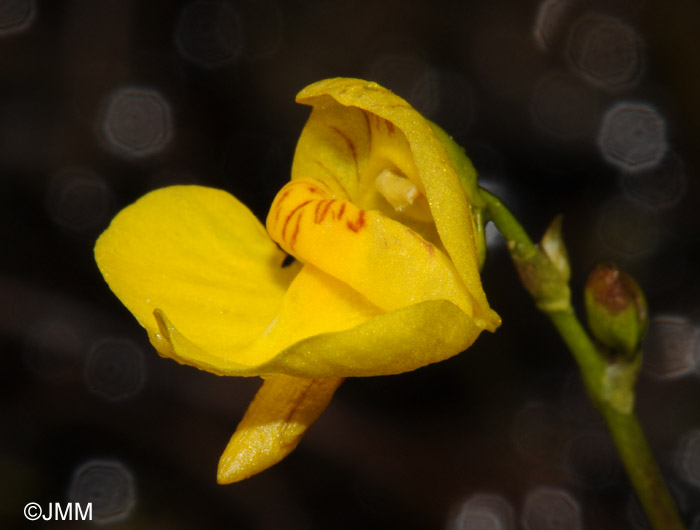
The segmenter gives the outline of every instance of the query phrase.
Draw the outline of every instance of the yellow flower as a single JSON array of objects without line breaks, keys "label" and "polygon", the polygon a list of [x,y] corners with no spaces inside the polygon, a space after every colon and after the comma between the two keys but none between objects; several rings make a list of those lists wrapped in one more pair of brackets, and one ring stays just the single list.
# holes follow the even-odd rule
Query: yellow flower
[{"label": "yellow flower", "polygon": [[[241,480],[276,463],[292,451],[310,425],[319,417],[344,377],[396,374],[449,358],[470,346],[483,329],[494,331],[501,319],[490,309],[482,289],[470,207],[447,150],[429,123],[403,100],[376,84],[354,79],[332,79],[312,84],[299,94],[297,100],[314,108],[297,145],[290,181],[276,196],[267,219],[267,232],[247,208],[227,192],[198,186],[175,186],[153,191],[119,213],[96,243],[96,261],[109,286],[143,326],[160,355],[221,375],[262,376],[263,384],[220,459],[218,479],[222,484]],[[285,251],[297,260],[285,268]]]}]

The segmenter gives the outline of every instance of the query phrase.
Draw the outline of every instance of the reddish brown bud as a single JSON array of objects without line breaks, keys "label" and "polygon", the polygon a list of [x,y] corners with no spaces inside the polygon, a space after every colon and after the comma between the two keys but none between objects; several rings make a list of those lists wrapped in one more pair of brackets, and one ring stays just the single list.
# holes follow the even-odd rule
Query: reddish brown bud
[{"label": "reddish brown bud", "polygon": [[647,306],[643,291],[632,277],[613,263],[604,263],[598,265],[589,275],[585,288],[584,297],[589,326],[594,336],[602,343],[617,352],[629,356],[636,354],[648,324]]}]

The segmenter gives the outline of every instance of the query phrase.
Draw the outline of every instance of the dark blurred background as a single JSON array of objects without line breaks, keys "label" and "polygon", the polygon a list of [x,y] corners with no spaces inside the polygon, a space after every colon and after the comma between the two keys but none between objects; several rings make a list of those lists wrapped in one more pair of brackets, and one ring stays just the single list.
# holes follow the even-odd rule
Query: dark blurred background
[{"label": "dark blurred background", "polygon": [[600,260],[615,260],[636,276],[648,295],[652,316],[637,404],[640,418],[689,527],[700,528],[699,240],[700,6],[695,0],[561,0],[363,1],[359,0],[103,1],[0,0],[0,343],[5,363],[0,371],[0,525],[9,528],[86,528],[95,522],[27,522],[21,513],[26,503],[93,502],[93,516],[112,528],[213,529],[580,529],[647,528],[602,423],[588,403],[569,352],[520,287],[499,236],[494,231],[483,282],[492,305],[504,319],[496,335],[484,334],[468,353],[406,375],[347,380],[323,416],[289,459],[240,485],[215,484],[217,460],[260,381],[219,377],[158,358],[138,324],[107,288],[93,261],[92,244],[117,211],[150,190],[174,183],[196,183],[230,190],[263,219],[275,194],[288,177],[294,146],[309,111],[293,98],[307,84],[326,77],[351,76],[373,79],[400,94],[464,145],[480,173],[482,185],[501,195],[537,239],[554,216],[561,212],[574,270],[573,284],[577,305],[587,272]]}]

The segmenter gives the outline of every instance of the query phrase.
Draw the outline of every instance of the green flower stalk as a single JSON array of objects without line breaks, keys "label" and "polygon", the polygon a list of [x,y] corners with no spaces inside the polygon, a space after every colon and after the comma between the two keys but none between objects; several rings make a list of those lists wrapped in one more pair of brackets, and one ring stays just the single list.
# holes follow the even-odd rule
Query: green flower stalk
[{"label": "green flower stalk", "polygon": [[639,345],[646,326],[647,312],[643,294],[636,282],[617,269],[609,266],[595,270],[586,288],[587,307],[593,333],[600,342],[619,355],[611,355],[598,349],[576,316],[572,306],[569,284],[569,264],[561,234],[561,219],[555,219],[540,244],[534,244],[518,221],[497,197],[482,189],[481,193],[486,203],[485,214],[497,227],[506,239],[510,254],[523,284],[540,310],[548,316],[576,360],[589,397],[604,419],[630,481],[654,530],[682,530],[684,525],[659,469],[634,411],[635,385],[641,362]]}]

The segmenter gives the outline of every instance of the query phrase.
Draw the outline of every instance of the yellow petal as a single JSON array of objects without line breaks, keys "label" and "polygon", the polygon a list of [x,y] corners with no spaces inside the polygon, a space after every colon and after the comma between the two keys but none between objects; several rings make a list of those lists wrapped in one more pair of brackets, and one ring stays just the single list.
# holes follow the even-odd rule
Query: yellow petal
[{"label": "yellow petal", "polygon": [[182,335],[162,314],[158,315],[162,323],[162,339],[170,348],[168,357],[223,375],[249,375],[284,374],[305,378],[325,378],[398,374],[449,358],[468,348],[483,330],[457,306],[446,300],[427,301],[384,313],[347,285],[307,263],[290,286],[277,319],[250,347],[227,356],[225,351],[205,351]]},{"label": "yellow petal", "polygon": [[[267,219],[268,232],[285,250],[347,284],[380,308],[389,311],[427,300],[450,300],[469,316],[473,315],[473,302],[460,277],[451,262],[440,250],[407,227],[375,211],[363,211],[347,200],[337,199],[319,182],[311,179],[295,179],[281,190],[273,203]],[[489,322],[477,322],[482,328],[488,326]]]},{"label": "yellow petal", "polygon": [[[362,204],[360,193],[360,180],[369,159],[372,137],[369,129],[370,125],[366,113],[358,108],[344,107],[329,98],[325,101],[320,98],[312,101],[317,105],[303,129],[296,148],[291,173],[292,180],[297,178],[312,177],[322,181],[332,187],[338,187],[346,191],[353,201]],[[372,208],[372,204],[363,204],[364,208]],[[297,96],[297,101],[308,103]]]},{"label": "yellow petal", "polygon": [[483,330],[457,306],[447,300],[434,300],[416,304],[368,319],[363,323],[344,331],[314,335],[293,344],[269,361],[264,368],[269,373],[276,372],[311,378],[390,375],[414,370],[435,362],[439,362],[458,354],[469,347]]},{"label": "yellow petal", "polygon": [[220,459],[217,480],[221,485],[242,480],[266,469],[283,459],[295,448],[304,434],[328,405],[335,391],[342,382],[341,378],[323,379],[308,379],[285,376],[273,376],[266,379],[237,428]]},{"label": "yellow petal", "polygon": [[[222,375],[268,375],[276,373],[288,373],[284,365],[274,359],[278,354],[298,342],[315,335],[350,329],[383,312],[344,283],[308,264],[303,267],[290,286],[278,312],[265,330],[247,347],[235,349],[225,347],[202,347],[179,329],[163,311],[156,311],[156,317],[159,323],[159,332],[156,337],[157,347],[162,355]],[[306,358],[307,367],[294,373],[318,373],[313,366],[327,352],[314,350]],[[331,377],[336,374],[330,373],[320,377]]]},{"label": "yellow petal", "polygon": [[[383,313],[383,311],[345,283],[310,264],[305,264],[289,288],[276,319],[253,345],[243,353],[248,360],[257,359],[260,363],[267,362],[275,355],[296,343],[315,335],[347,330],[363,323]],[[317,352],[307,359],[310,365],[326,352]],[[264,369],[260,366],[261,374],[272,373],[277,370]]]},{"label": "yellow petal", "polygon": [[[197,186],[173,186],[151,192],[120,212],[99,239],[95,248],[97,264],[111,289],[147,330],[152,343],[164,355],[172,355],[172,346],[163,336],[161,327],[174,324],[182,336],[205,352],[215,352],[225,357],[216,362],[236,366],[235,351],[253,344],[277,315],[287,288],[300,267],[280,267],[285,256],[269,238],[261,224],[243,204],[226,192]],[[156,310],[167,316],[168,323],[153,316]]]},{"label": "yellow petal", "polygon": [[[297,146],[292,173],[293,179],[309,177],[320,179],[332,186],[333,181],[344,188],[361,207],[386,211],[388,204],[383,207],[372,184],[385,168],[402,175],[416,184],[420,192],[425,194],[441,242],[476,304],[474,310],[477,317],[489,322],[489,328],[495,328],[501,320],[489,307],[481,285],[473,224],[469,205],[447,151],[427,121],[405,101],[377,84],[355,79],[338,78],[321,81],[301,90],[296,101],[315,107]],[[407,223],[399,214],[397,219]]]}]

